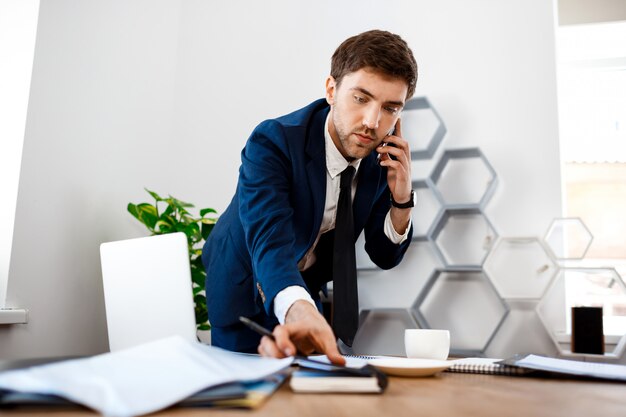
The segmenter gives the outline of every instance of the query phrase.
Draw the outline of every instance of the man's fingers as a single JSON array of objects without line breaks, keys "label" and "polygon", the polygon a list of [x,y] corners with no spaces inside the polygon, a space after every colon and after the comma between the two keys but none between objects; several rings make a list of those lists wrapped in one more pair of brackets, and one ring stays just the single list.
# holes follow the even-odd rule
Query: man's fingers
[{"label": "man's fingers", "polygon": [[402,163],[409,163],[410,159],[408,159],[407,154],[407,150],[402,148],[398,146],[386,146],[385,149],[388,154],[389,158],[389,155],[393,155],[396,159],[398,161]]},{"label": "man's fingers", "polygon": [[276,340],[275,344],[280,351],[286,356],[293,356],[297,353],[297,349],[290,339],[290,332],[286,326],[279,326],[281,325],[275,327],[273,333]]},{"label": "man's fingers", "polygon": [[279,358],[283,358],[287,356],[278,348],[275,342],[268,337],[267,336],[263,336],[259,345],[257,349],[259,354],[262,356]]},{"label": "man's fingers", "polygon": [[335,342],[334,337],[329,340],[326,340],[321,350],[323,351],[331,362],[338,365],[345,365],[346,361],[344,357],[340,353]]}]

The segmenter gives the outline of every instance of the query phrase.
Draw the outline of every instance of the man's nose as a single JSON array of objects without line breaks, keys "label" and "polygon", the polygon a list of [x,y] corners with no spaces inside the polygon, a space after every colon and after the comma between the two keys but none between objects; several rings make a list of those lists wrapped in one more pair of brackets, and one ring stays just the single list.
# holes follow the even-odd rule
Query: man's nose
[{"label": "man's nose", "polygon": [[362,125],[371,130],[377,129],[379,125],[380,113],[379,109],[371,107],[373,108],[368,109],[365,114],[363,120]]}]

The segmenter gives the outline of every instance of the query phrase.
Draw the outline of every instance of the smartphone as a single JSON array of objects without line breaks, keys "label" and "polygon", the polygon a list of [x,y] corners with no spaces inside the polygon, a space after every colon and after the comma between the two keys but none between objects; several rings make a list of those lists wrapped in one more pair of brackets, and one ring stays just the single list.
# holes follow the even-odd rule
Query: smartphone
[{"label": "smartphone", "polygon": [[[383,142],[382,145],[383,147],[388,146],[396,147],[396,145],[392,143],[387,142]],[[387,135],[388,136],[393,135],[395,132],[395,125],[389,132]],[[377,163],[380,165],[382,154],[378,154],[377,159]],[[388,154],[391,160],[396,160],[398,159],[394,156],[390,154]]]}]

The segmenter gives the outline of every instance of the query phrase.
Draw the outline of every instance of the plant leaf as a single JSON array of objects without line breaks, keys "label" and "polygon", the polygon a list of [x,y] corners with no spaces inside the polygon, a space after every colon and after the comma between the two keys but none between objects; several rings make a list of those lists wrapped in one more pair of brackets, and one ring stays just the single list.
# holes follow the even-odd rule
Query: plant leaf
[{"label": "plant leaf", "polygon": [[[195,258],[191,259],[191,266],[199,269],[204,270],[204,265],[203,265],[201,256],[196,256]],[[197,249],[199,250],[194,250],[194,252],[200,252],[201,254],[201,249]]]},{"label": "plant leaf", "polygon": [[132,203],[128,203],[127,207],[127,211],[132,215],[139,220],[139,213],[136,205]]},{"label": "plant leaf", "polygon": [[196,223],[190,223],[185,226],[184,231],[189,237],[200,237],[200,226]]},{"label": "plant leaf", "polygon": [[193,268],[191,272],[192,272],[192,281],[202,289],[204,289],[206,277],[206,273],[203,269]]},{"label": "plant leaf", "polygon": [[157,202],[159,201],[163,201],[163,199],[156,193],[144,187],[144,188]]},{"label": "plant leaf", "polygon": [[200,216],[203,217],[207,214],[209,213],[213,213],[217,214],[217,212],[215,209],[211,208],[204,208],[199,211]]},{"label": "plant leaf", "polygon": [[150,204],[146,203],[142,203],[136,206],[138,215],[138,219],[143,223],[150,229],[153,230],[158,220],[156,207]]},{"label": "plant leaf", "polygon": [[161,215],[161,217],[167,217],[172,216],[170,215],[174,212],[174,208],[173,206],[168,204],[165,210]]},{"label": "plant leaf", "polygon": [[208,320],[208,312],[204,309],[195,309],[195,315],[196,323],[200,323],[205,324]]},{"label": "plant leaf", "polygon": [[196,323],[201,325],[204,324],[208,321],[208,315],[206,303],[206,298],[203,294],[198,294],[194,296],[195,308],[195,313]]},{"label": "plant leaf", "polygon": [[166,220],[158,220],[155,225],[156,229],[155,228],[155,233],[162,234],[172,233],[172,232],[176,231],[171,223]]},{"label": "plant leaf", "polygon": [[171,199],[175,201],[177,206],[181,207],[188,208],[194,207],[194,205],[190,203],[180,200],[170,196]]}]

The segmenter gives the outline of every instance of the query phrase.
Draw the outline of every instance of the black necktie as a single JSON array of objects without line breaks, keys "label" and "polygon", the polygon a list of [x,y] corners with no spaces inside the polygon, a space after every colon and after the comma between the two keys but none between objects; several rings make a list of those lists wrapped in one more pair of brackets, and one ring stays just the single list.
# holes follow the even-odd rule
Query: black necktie
[{"label": "black necktie", "polygon": [[353,340],[358,327],[358,298],[356,268],[354,232],[351,191],[351,184],[356,169],[349,165],[341,174],[340,193],[338,202],[335,229],[333,257],[333,315],[332,324],[336,335],[348,346],[352,346]]}]

